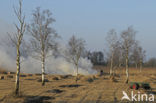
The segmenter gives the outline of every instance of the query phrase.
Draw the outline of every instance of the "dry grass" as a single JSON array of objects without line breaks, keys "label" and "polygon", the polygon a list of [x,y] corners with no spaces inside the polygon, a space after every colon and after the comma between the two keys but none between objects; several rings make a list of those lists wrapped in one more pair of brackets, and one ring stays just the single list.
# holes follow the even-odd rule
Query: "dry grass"
[{"label": "dry grass", "polygon": [[[100,69],[104,69],[105,74],[104,76],[92,75],[85,76],[83,75],[79,75],[79,79],[77,83],[75,81],[75,77],[74,77],[70,75],[63,75],[65,76],[59,75],[46,75],[46,79],[48,79],[48,81],[44,87],[41,86],[41,82],[37,82],[41,77],[37,75],[35,75],[27,76],[30,74],[21,74],[26,76],[20,78],[20,89],[24,96],[20,98],[10,97],[9,98],[9,94],[13,92],[15,78],[5,78],[9,75],[7,74],[0,74],[0,76],[4,75],[5,79],[4,80],[0,80],[0,102],[5,103],[55,103],[59,102],[68,103],[105,103],[110,102],[114,103],[114,101],[120,102],[122,95],[123,97],[122,93],[123,89],[125,92],[130,93],[129,85],[125,84],[125,69],[119,69],[115,72],[118,74],[114,77],[117,82],[113,82],[109,77],[108,72],[109,74],[109,69],[100,67]],[[150,84],[153,89],[153,92],[156,96],[156,69],[148,68],[143,69],[143,70],[140,74],[139,70],[132,68],[130,68],[130,81],[134,82],[146,82],[150,83]],[[142,90],[138,90],[143,93],[147,91]],[[53,79],[57,77],[59,79]],[[136,92],[138,91],[133,91]]]}]

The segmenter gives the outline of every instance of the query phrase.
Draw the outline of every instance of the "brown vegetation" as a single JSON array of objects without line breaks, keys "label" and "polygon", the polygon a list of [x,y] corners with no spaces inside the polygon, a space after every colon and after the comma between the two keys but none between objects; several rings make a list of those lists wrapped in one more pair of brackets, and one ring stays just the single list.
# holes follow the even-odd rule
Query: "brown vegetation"
[{"label": "brown vegetation", "polygon": [[[97,66],[94,68],[98,68],[103,69],[104,73],[104,75],[103,76],[97,75],[78,75],[79,79],[77,83],[75,83],[75,76],[67,75],[51,75],[49,74],[45,76],[46,80],[49,80],[43,88],[40,83],[36,81],[42,78],[41,77],[35,75],[23,77],[20,79],[21,83],[21,88],[23,88],[19,91],[23,94],[21,95],[23,96],[16,98],[10,95],[11,94],[14,87],[14,79],[11,78],[9,79],[0,80],[1,85],[0,86],[0,101],[3,103],[46,103],[65,102],[71,103],[75,103],[80,102],[78,103],[98,102],[98,103],[105,102],[113,102],[115,101],[120,102],[123,95],[122,92],[123,90],[127,92],[128,94],[131,90],[130,88],[129,90],[129,85],[124,83],[126,77],[124,68],[120,69],[117,70],[114,78],[110,79],[109,74],[109,69],[106,68],[101,66]],[[130,69],[130,82],[149,82],[152,88],[152,94],[153,92],[156,96],[156,73],[155,69],[149,68],[144,68],[142,72],[140,73],[139,69],[131,68]],[[148,92],[149,91],[142,90],[138,90],[142,93]],[[4,76],[5,77],[9,75],[7,74],[0,74],[0,76]],[[137,93],[139,91],[133,90]],[[25,75],[30,75],[28,74],[22,74]],[[53,78],[58,78],[57,80]]]}]

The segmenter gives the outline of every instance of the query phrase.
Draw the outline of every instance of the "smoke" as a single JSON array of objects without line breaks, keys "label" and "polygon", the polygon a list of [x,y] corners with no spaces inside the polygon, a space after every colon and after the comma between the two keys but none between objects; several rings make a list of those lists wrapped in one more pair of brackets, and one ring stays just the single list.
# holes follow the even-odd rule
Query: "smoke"
[{"label": "smoke", "polygon": [[[52,56],[46,59],[46,73],[55,74],[70,74],[74,75],[76,74],[76,70],[74,65],[73,64],[66,61],[67,60],[62,57],[58,57],[56,58]],[[21,71],[23,72],[30,73],[41,73],[41,62],[34,59],[30,57],[28,58],[22,63],[22,67],[23,67]],[[80,60],[79,67],[79,72],[80,74],[84,74],[84,75],[96,73],[93,69],[92,71],[92,63],[90,62],[91,61],[85,58],[81,58]]]},{"label": "smoke", "polygon": [[[58,57],[51,56],[46,59],[46,73],[55,74],[70,74],[75,75],[76,73],[76,67],[72,64],[74,63],[69,62],[62,56],[61,56],[65,49],[67,49],[66,47],[62,45],[59,50],[61,54],[61,55],[56,56]],[[0,45],[0,67],[3,68],[4,68],[10,71],[16,71],[16,49],[10,46],[9,48],[7,45]],[[23,56],[21,58],[21,72],[26,73],[41,73],[41,63],[40,61],[35,59],[30,56],[27,57]],[[92,63],[86,58],[80,58],[79,67],[79,74],[85,74],[83,75],[92,74],[96,73],[96,71],[92,69]]]},{"label": "smoke", "polygon": [[[7,32],[12,33],[14,33],[15,29],[14,27],[13,29],[13,25],[9,24],[3,20],[0,19],[1,24],[0,27],[0,63],[0,68],[6,69],[10,71],[16,71],[16,48],[12,47],[11,42],[10,44],[9,39],[7,35]],[[70,74],[75,75],[76,73],[76,69],[74,65],[66,60],[63,55],[64,55],[64,51],[68,49],[67,48],[64,44],[63,46],[64,43],[63,43],[59,45],[60,56],[59,54],[57,57],[51,56],[46,59],[46,73],[57,74]],[[21,72],[28,73],[41,73],[41,63],[40,61],[33,58],[29,56],[25,56],[25,55],[22,50],[21,65]],[[91,74],[96,73],[96,71],[92,69],[92,63],[86,58],[80,58],[79,67],[79,73],[82,74]]]},{"label": "smoke", "polygon": [[[15,66],[15,62],[13,58],[9,55],[7,51],[3,50],[1,46],[0,48],[0,68],[4,68],[8,70],[14,71]],[[13,68],[13,70],[10,69]]]}]

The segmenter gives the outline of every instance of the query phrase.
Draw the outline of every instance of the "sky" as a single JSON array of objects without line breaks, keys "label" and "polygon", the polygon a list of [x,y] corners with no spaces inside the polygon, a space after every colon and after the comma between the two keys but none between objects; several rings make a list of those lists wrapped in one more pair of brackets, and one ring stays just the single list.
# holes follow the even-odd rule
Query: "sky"
[{"label": "sky", "polygon": [[[105,39],[108,31],[113,28],[120,34],[122,30],[127,29],[128,26],[132,26],[137,32],[136,39],[140,41],[140,45],[146,50],[147,58],[156,57],[156,46],[155,48],[156,40],[156,0],[23,0],[23,10],[26,16],[26,21],[29,23],[32,18],[32,14],[33,10],[37,7],[41,7],[41,9],[49,9],[53,13],[53,17],[57,21],[53,25],[57,32],[62,38],[66,42],[73,34],[80,38],[85,39],[87,45],[87,49],[92,50],[97,50],[95,51],[102,50],[107,47],[106,39]],[[13,10],[13,5],[18,7],[18,0],[0,0],[0,35],[4,35],[7,32],[13,30],[13,23],[16,23],[17,20]]]}]

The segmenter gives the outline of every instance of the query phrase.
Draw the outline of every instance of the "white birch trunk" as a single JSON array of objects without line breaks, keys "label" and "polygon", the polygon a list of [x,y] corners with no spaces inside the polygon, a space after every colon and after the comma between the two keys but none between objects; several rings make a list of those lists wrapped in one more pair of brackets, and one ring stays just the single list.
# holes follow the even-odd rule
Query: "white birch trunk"
[{"label": "white birch trunk", "polygon": [[112,77],[113,71],[113,53],[111,59],[110,72],[110,77]]},{"label": "white birch trunk", "polygon": [[111,62],[110,69],[110,77],[114,76],[113,75],[113,63],[114,55],[114,51],[112,50]]},{"label": "white birch trunk", "polygon": [[78,64],[76,64],[76,83],[78,80]]},{"label": "white birch trunk", "polygon": [[126,83],[128,83],[129,79],[129,73],[128,62],[128,58],[129,60],[128,55],[128,50],[126,50]]},{"label": "white birch trunk", "polygon": [[15,88],[15,94],[18,95],[19,93],[19,82],[20,68],[20,56],[19,45],[17,48],[17,56],[16,60],[17,70],[16,75]]},{"label": "white birch trunk", "polygon": [[45,84],[45,57],[43,52],[42,54],[42,86],[46,85]]}]

